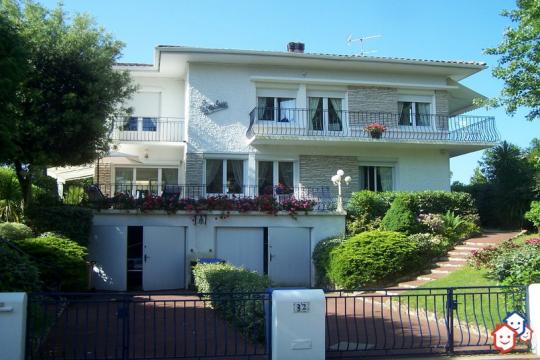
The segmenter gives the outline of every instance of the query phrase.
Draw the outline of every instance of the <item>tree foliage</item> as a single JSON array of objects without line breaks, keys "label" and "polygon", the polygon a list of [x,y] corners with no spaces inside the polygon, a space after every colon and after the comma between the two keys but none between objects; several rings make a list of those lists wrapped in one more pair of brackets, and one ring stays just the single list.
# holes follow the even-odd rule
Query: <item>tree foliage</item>
[{"label": "tree foliage", "polygon": [[518,107],[526,107],[530,109],[526,117],[529,120],[540,119],[540,2],[536,0],[517,0],[517,9],[503,11],[502,15],[507,17],[516,25],[507,29],[501,42],[497,47],[485,49],[486,54],[499,55],[498,65],[492,70],[493,76],[504,81],[505,85],[499,97],[495,99],[491,99],[488,103],[495,106],[503,106],[508,114],[514,114]]},{"label": "tree foliage", "polygon": [[[28,68],[17,92],[18,102],[16,112],[10,119],[14,126],[9,135],[14,151],[0,154],[0,161],[14,165],[26,204],[31,200],[32,167],[78,165],[91,162],[108,149],[108,137],[109,125],[107,119],[116,112],[124,111],[121,104],[135,91],[128,73],[114,70],[113,66],[121,54],[123,44],[95,24],[88,15],[77,15],[71,19],[60,5],[51,11],[32,1],[25,1],[22,7],[14,0],[2,0],[1,7],[2,15],[17,27],[17,35],[27,51],[23,64]],[[28,176],[23,172],[28,164]]]}]

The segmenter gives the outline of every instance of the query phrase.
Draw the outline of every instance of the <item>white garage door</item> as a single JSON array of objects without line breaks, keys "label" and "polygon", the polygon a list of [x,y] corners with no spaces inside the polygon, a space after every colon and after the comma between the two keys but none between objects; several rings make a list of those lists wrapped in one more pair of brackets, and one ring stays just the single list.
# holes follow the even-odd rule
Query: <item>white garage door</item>
[{"label": "white garage door", "polygon": [[143,226],[143,290],[181,289],[185,287],[185,227],[165,226]]},{"label": "white garage door", "polygon": [[268,254],[269,258],[268,267],[268,274],[270,278],[276,285],[283,286],[301,286],[310,287],[311,261],[310,228],[268,227]]},{"label": "white garage door", "polygon": [[263,274],[264,272],[264,252],[263,248],[264,238],[264,232],[263,228],[222,227],[217,229],[216,240],[216,257],[238,266]]}]

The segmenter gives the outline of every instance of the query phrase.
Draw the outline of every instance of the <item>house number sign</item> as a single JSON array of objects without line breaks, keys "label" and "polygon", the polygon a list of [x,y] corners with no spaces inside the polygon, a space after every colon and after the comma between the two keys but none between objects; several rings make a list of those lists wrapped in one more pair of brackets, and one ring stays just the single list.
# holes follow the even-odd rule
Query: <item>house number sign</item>
[{"label": "house number sign", "polygon": [[310,311],[310,302],[294,302],[293,305],[293,313],[309,313]]}]

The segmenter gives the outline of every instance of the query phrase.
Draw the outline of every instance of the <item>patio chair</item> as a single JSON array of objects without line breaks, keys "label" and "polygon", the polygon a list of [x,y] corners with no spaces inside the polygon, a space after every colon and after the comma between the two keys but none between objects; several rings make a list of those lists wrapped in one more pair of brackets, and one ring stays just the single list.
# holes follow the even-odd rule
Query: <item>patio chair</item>
[{"label": "patio chair", "polygon": [[92,206],[95,206],[99,208],[106,207],[108,207],[109,203],[109,199],[104,195],[98,185],[94,184],[92,185],[86,186],[84,190],[86,194],[88,199],[88,203]]}]

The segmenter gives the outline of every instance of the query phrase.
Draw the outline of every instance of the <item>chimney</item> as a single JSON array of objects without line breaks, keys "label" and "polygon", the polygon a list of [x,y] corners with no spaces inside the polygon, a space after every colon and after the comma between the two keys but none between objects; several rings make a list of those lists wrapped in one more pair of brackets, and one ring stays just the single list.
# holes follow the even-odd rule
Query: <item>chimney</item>
[{"label": "chimney", "polygon": [[301,42],[289,42],[287,46],[287,48],[288,52],[297,53],[304,53],[305,44]]}]

